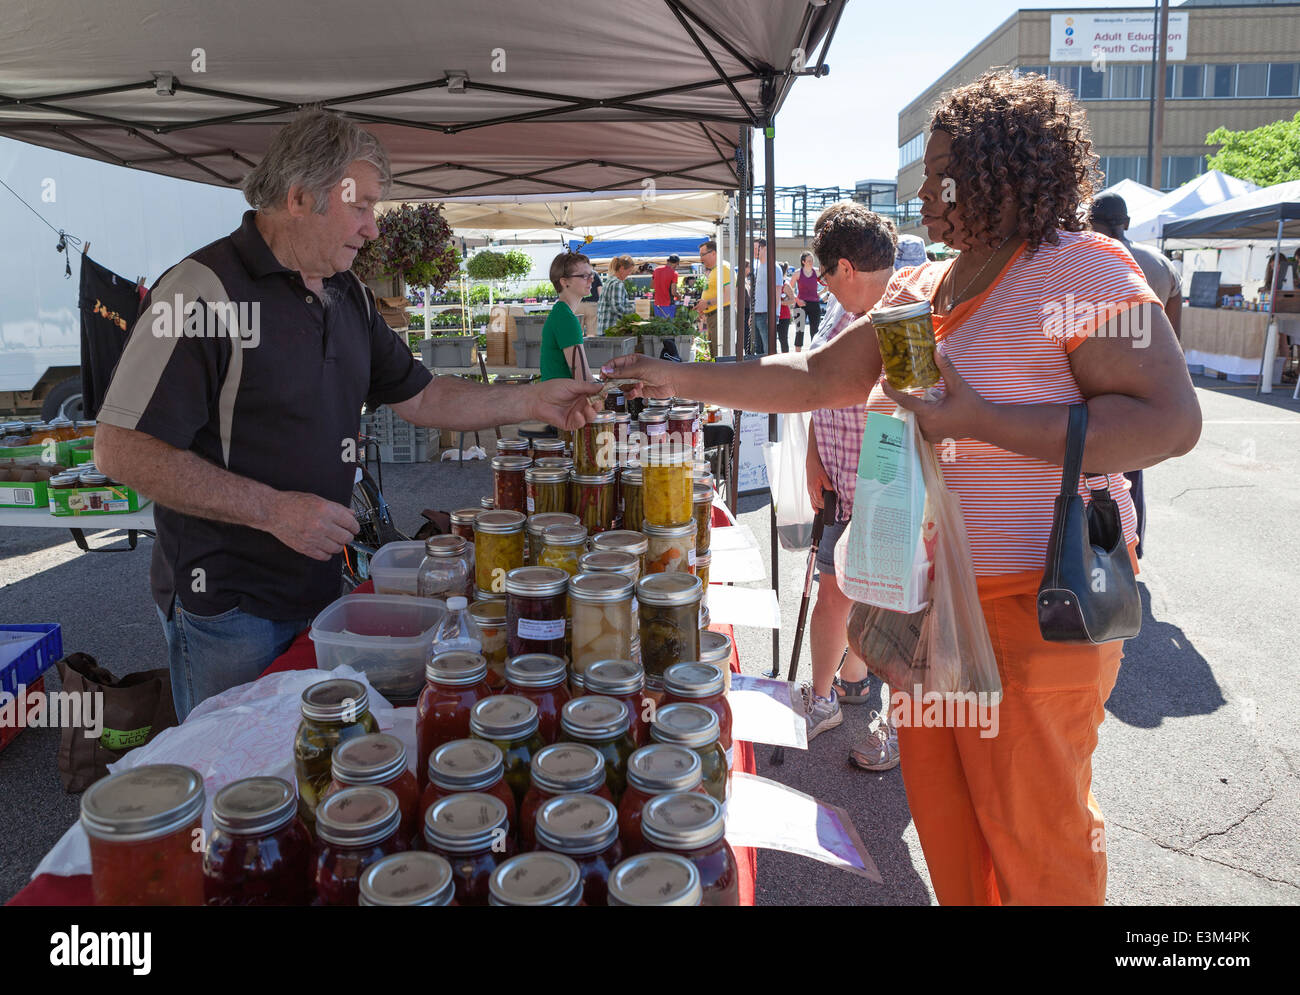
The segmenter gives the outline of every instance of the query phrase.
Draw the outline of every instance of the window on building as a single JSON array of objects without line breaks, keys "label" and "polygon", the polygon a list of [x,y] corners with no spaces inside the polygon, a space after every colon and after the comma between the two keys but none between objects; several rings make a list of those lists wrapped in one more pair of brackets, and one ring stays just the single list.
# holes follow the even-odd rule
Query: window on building
[{"label": "window on building", "polygon": [[1186,99],[1201,98],[1204,94],[1205,66],[1197,65],[1169,65],[1166,70],[1166,99]]},{"label": "window on building", "polygon": [[918,134],[901,146],[899,150],[899,168],[901,169],[923,158],[925,146],[925,134],[923,132]]},{"label": "window on building", "polygon": [[1268,96],[1295,96],[1297,92],[1297,63],[1271,63],[1269,67],[1268,88]]},{"label": "window on building", "polygon": [[1049,66],[1049,78],[1059,83],[1075,95],[1079,95],[1081,69],[1077,66]]},{"label": "window on building", "polygon": [[1237,66],[1237,97],[1251,97],[1267,95],[1268,63],[1242,63]]},{"label": "window on building", "polygon": [[1048,66],[1044,65],[1028,65],[1019,67],[1016,71],[1017,75],[1036,74],[1044,76],[1048,76]]},{"label": "window on building", "polygon": [[1083,67],[1081,73],[1081,79],[1079,95],[1081,99],[1103,99],[1105,95],[1105,73],[1094,70],[1088,67]]},{"label": "window on building", "polygon": [[1107,68],[1105,75],[1109,77],[1109,91],[1108,95],[1110,99],[1128,99],[1143,98],[1148,95],[1144,86],[1146,65],[1114,65]]},{"label": "window on building", "polygon": [[1203,172],[1204,162],[1204,157],[1199,155],[1176,155],[1164,157],[1162,163],[1162,179],[1161,188],[1167,190],[1173,189],[1197,177]]},{"label": "window on building", "polygon": [[1219,64],[1208,67],[1207,96],[1216,97],[1231,97],[1235,96],[1237,66],[1233,64]]},{"label": "window on building", "polygon": [[1101,168],[1104,175],[1106,186],[1111,186],[1126,178],[1142,183],[1147,183],[1148,179],[1146,175],[1146,156],[1106,156],[1101,158]]}]

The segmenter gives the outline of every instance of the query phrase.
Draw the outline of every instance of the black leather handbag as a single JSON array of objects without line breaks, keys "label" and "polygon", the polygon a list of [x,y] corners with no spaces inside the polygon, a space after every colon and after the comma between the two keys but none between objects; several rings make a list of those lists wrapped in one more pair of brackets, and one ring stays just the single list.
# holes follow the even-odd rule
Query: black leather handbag
[{"label": "black leather handbag", "polygon": [[1047,641],[1097,644],[1137,636],[1143,616],[1135,577],[1117,505],[1107,489],[1092,490],[1088,507],[1078,493],[1088,418],[1087,404],[1070,405],[1067,443],[1060,495],[1056,498],[1045,571],[1038,591],[1037,612],[1041,636]]}]

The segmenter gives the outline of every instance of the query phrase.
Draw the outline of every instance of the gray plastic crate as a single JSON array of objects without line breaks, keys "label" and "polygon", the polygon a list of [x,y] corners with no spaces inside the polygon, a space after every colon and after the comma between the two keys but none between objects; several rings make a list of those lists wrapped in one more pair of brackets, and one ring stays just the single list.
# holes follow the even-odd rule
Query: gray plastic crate
[{"label": "gray plastic crate", "polygon": [[476,337],[471,335],[463,336],[442,336],[421,340],[420,347],[422,362],[427,368],[448,368],[469,367],[473,365]]},{"label": "gray plastic crate", "polygon": [[678,353],[684,363],[693,361],[694,351],[694,336],[686,335],[670,336],[640,335],[638,351],[643,354],[658,358],[666,340],[671,339],[675,342]]},{"label": "gray plastic crate", "polygon": [[515,317],[514,321],[517,334],[516,342],[521,340],[527,344],[540,344],[542,337],[542,329],[546,319],[547,315],[521,315]]},{"label": "gray plastic crate", "polygon": [[418,443],[427,443],[429,430],[425,427],[414,425],[395,415],[391,408],[385,405],[369,415],[369,434],[376,438],[381,447],[386,445],[413,446]]},{"label": "gray plastic crate", "polygon": [[516,357],[516,366],[520,368],[539,369],[540,365],[541,345],[540,341],[533,343],[527,342],[520,338],[516,338],[513,343]]},{"label": "gray plastic crate", "polygon": [[428,447],[426,441],[412,444],[379,444],[379,452],[380,460],[385,463],[408,463],[425,462],[428,458]]},{"label": "gray plastic crate", "polygon": [[584,340],[584,349],[588,362],[593,369],[598,369],[612,358],[635,353],[637,346],[637,336],[586,336]]}]

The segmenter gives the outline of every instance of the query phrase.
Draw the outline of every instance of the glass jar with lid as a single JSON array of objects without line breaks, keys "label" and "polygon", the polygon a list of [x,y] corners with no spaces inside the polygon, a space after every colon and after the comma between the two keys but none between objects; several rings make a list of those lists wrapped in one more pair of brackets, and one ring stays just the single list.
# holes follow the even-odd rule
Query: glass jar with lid
[{"label": "glass jar with lid", "polygon": [[627,404],[626,396],[620,388],[611,386],[605,395],[604,405],[604,409],[611,412],[620,413],[626,412]]},{"label": "glass jar with lid", "polygon": [[619,476],[619,494],[622,508],[621,525],[624,530],[639,531],[644,520],[644,510],[643,489],[644,474],[641,466],[628,466],[623,468]]},{"label": "glass jar with lid", "polygon": [[543,653],[566,658],[566,620],[568,574],[563,569],[542,566],[516,568],[508,573],[506,580],[507,629],[507,658],[530,653]]},{"label": "glass jar with lid", "polygon": [[527,509],[525,471],[531,464],[531,460],[525,456],[501,455],[492,458],[490,463],[493,473],[493,498],[495,510],[507,510],[525,513]]},{"label": "glass jar with lid", "polygon": [[564,455],[565,449],[565,442],[559,438],[534,438],[532,442],[532,455],[535,460],[541,457],[560,457]]},{"label": "glass jar with lid", "polygon": [[707,793],[721,803],[726,803],[729,791],[727,758],[718,740],[719,730],[718,716],[711,709],[695,703],[674,703],[660,706],[656,711],[651,726],[651,738],[653,742],[667,743],[691,749],[699,755],[701,760],[703,785]]},{"label": "glass jar with lid", "polygon": [[606,782],[612,799],[616,802],[620,799],[625,787],[627,762],[636,745],[630,732],[630,722],[626,706],[623,702],[613,698],[593,695],[585,695],[568,701],[561,711],[561,741],[582,743],[595,749],[604,757]]},{"label": "glass jar with lid", "polygon": [[530,457],[530,440],[523,438],[504,438],[496,441],[496,454]]},{"label": "glass jar with lid", "polygon": [[607,905],[611,906],[700,906],[702,899],[699,872],[692,862],[681,856],[664,852],[650,852],[630,857],[619,864],[611,875],[608,884]]},{"label": "glass jar with lid", "polygon": [[644,438],[643,450],[656,446],[667,433],[667,408],[660,406],[651,406],[647,401],[647,406],[643,408],[638,417],[637,422],[638,430]]},{"label": "glass jar with lid", "polygon": [[539,565],[563,570],[571,577],[579,572],[579,559],[586,550],[588,534],[586,528],[580,524],[557,524],[546,527],[542,534],[542,546],[541,553],[537,561]]},{"label": "glass jar with lid", "polygon": [[645,561],[649,546],[647,538],[637,529],[616,530],[592,537],[590,544],[592,551],[616,551],[628,553],[636,557],[639,565],[639,577],[645,575]]},{"label": "glass jar with lid", "polygon": [[500,864],[492,874],[489,883],[489,906],[534,907],[577,906],[582,904],[584,887],[583,878],[578,864],[572,859],[561,854],[548,852],[519,853]]},{"label": "glass jar with lid", "polygon": [[659,795],[647,802],[642,814],[641,829],[646,846],[654,850],[677,854],[691,861],[699,872],[703,906],[739,906],[739,876],[736,858],[724,835],[725,830],[723,807],[715,798],[695,793],[669,793]]},{"label": "glass jar with lid", "polygon": [[538,731],[545,743],[554,743],[558,735],[560,710],[570,697],[567,685],[567,665],[562,657],[546,654],[524,654],[510,659],[506,666],[506,694],[517,695],[532,701],[538,707],[539,723]]},{"label": "glass jar with lid", "polygon": [[409,851],[385,857],[371,865],[363,872],[359,886],[359,906],[446,906],[452,904],[455,896],[455,889],[450,863],[443,856],[423,851]]},{"label": "glass jar with lid", "polygon": [[190,767],[172,764],[144,765],[109,775],[91,785],[81,797],[81,823],[89,839],[94,903],[100,906],[177,905],[204,905],[205,889],[202,848],[195,846],[201,835],[205,797],[202,777]]},{"label": "glass jar with lid", "polygon": [[665,705],[677,702],[689,702],[707,707],[716,714],[719,721],[719,742],[726,754],[728,770],[732,765],[732,714],[727,700],[724,673],[718,664],[689,661],[676,664],[664,672],[664,695],[661,704]]},{"label": "glass jar with lid", "polygon": [[427,767],[427,785],[420,800],[418,825],[423,826],[429,808],[440,799],[456,794],[476,792],[497,796],[506,807],[509,824],[515,826],[517,808],[513,793],[505,780],[505,758],[499,747],[493,743],[477,739],[460,739],[438,746],[430,756]]},{"label": "glass jar with lid", "polygon": [[583,554],[579,559],[579,573],[607,573],[623,576],[635,583],[640,577],[640,559],[635,555],[617,550],[602,550],[594,549]]},{"label": "glass jar with lid", "polygon": [[565,468],[533,465],[526,469],[525,478],[527,490],[526,507],[528,515],[551,513],[566,513],[570,504],[569,471]]},{"label": "glass jar with lid", "polygon": [[700,662],[717,664],[724,673],[724,687],[728,692],[730,688],[731,662],[733,651],[733,644],[730,636],[725,633],[719,632],[709,629],[702,629],[700,636],[700,647],[699,658]]},{"label": "glass jar with lid", "polygon": [[682,525],[670,526],[658,526],[645,522],[642,527],[648,543],[645,574],[676,572],[693,574],[695,566],[695,523],[691,520]]},{"label": "glass jar with lid", "polygon": [[470,616],[478,627],[480,632],[481,652],[488,665],[487,682],[493,693],[499,692],[505,684],[505,664],[507,657],[506,614],[505,599],[476,600],[470,604],[468,609]]},{"label": "glass jar with lid", "polygon": [[570,476],[574,505],[574,512],[588,532],[593,535],[612,530],[614,522],[614,474],[612,470],[590,475],[579,474],[575,469]]},{"label": "glass jar with lid", "polygon": [[644,806],[652,797],[671,792],[692,792],[706,794],[702,780],[702,762],[695,752],[684,747],[663,743],[654,743],[640,748],[631,755],[628,767],[628,785],[619,806],[620,833],[626,854],[638,853],[645,849],[640,827]]},{"label": "glass jar with lid", "polygon": [[573,633],[571,661],[571,674],[575,684],[582,685],[582,675],[590,663],[605,659],[632,659],[632,635],[638,625],[633,609],[634,584],[631,579],[615,574],[597,573],[578,575],[569,579],[569,594],[572,616]]},{"label": "glass jar with lid", "polygon": [[297,796],[291,783],[276,777],[250,777],[229,783],[214,796],[212,812],[213,828],[203,855],[205,904],[219,906],[303,906],[311,903],[312,887],[313,841],[297,813]]},{"label": "glass jar with lid", "polygon": [[417,594],[422,597],[444,600],[449,597],[459,596],[472,597],[474,584],[473,545],[457,535],[451,534],[431,537],[425,541],[425,555],[418,568],[417,581]]},{"label": "glass jar with lid", "polygon": [[426,783],[428,760],[434,749],[444,743],[465,738],[469,735],[471,711],[475,703],[493,694],[486,681],[487,663],[482,655],[468,651],[454,650],[435,655],[426,666],[426,685],[417,701],[415,717],[418,753],[416,770],[422,786]]},{"label": "glass jar with lid", "polygon": [[645,521],[654,526],[677,526],[692,521],[692,494],[687,453],[669,446],[652,444],[648,449],[642,472],[644,482],[643,493],[643,506]]},{"label": "glass jar with lid", "polygon": [[487,906],[490,877],[495,869],[515,852],[505,805],[493,795],[471,792],[453,795],[440,800],[427,810],[424,826],[424,841],[428,850],[445,858],[451,866],[457,905],[465,906]]},{"label": "glass jar with lid", "polygon": [[491,495],[485,495],[480,498],[479,504],[481,509],[488,511],[494,510],[495,506],[494,500]]},{"label": "glass jar with lid", "polygon": [[693,518],[695,522],[696,530],[695,546],[697,555],[709,550],[711,545],[711,529],[713,490],[706,484],[696,482],[692,484],[693,502]]},{"label": "glass jar with lid", "polygon": [[529,785],[531,758],[546,745],[538,731],[539,719],[537,706],[531,701],[520,696],[502,694],[480,701],[472,709],[470,721],[470,734],[474,738],[494,743],[502,753],[505,767],[504,778],[512,793],[518,807]]},{"label": "glass jar with lid", "polygon": [[607,880],[614,867],[622,860],[623,854],[619,840],[617,810],[610,800],[589,794],[560,795],[544,803],[538,810],[535,833],[539,850],[563,854],[578,863],[583,882],[583,903],[589,906],[602,906],[606,904]]},{"label": "glass jar with lid", "polygon": [[668,428],[670,435],[680,439],[682,448],[698,456],[703,453],[703,428],[698,404],[676,405],[669,409],[668,420]]},{"label": "glass jar with lid", "polygon": [[351,739],[378,731],[378,726],[368,709],[368,692],[364,684],[350,679],[336,678],[318,682],[305,689],[301,697],[301,720],[294,739],[295,771],[298,789],[300,815],[309,829],[314,829],[315,815],[320,798],[332,779],[332,754],[338,745]]},{"label": "glass jar with lid", "polygon": [[711,567],[711,552],[707,551],[696,555],[696,576],[701,580],[702,599],[701,603],[700,626],[703,629],[708,627],[708,600],[710,579],[709,575]]},{"label": "glass jar with lid", "polygon": [[716,489],[714,476],[707,463],[695,463],[692,468],[692,479],[694,484],[701,484],[709,487],[711,491],[715,491]]},{"label": "glass jar with lid", "polygon": [[399,738],[390,734],[375,733],[350,740],[335,749],[332,760],[332,783],[322,795],[322,800],[349,787],[374,785],[389,788],[398,798],[401,811],[400,838],[404,846],[409,845],[418,831],[420,789],[415,773],[408,769],[406,748]]},{"label": "glass jar with lid", "polygon": [[605,758],[593,747],[582,743],[564,742],[550,745],[544,748],[533,757],[530,767],[530,785],[521,805],[518,823],[520,847],[524,851],[536,849],[535,828],[538,809],[546,802],[555,797],[568,794],[594,794],[612,801],[605,779]]},{"label": "glass jar with lid", "polygon": [[609,697],[623,702],[627,710],[629,719],[629,731],[635,744],[639,747],[648,742],[649,730],[648,717],[653,709],[654,702],[644,695],[644,671],[637,661],[622,659],[608,659],[593,662],[582,676],[582,684],[577,687],[577,693]]},{"label": "glass jar with lid", "polygon": [[468,507],[452,511],[449,516],[450,520],[451,534],[458,536],[472,543],[475,538],[475,521],[483,509],[476,507]]},{"label": "glass jar with lid", "polygon": [[679,662],[699,660],[699,614],[702,586],[699,579],[687,573],[661,573],[642,577],[637,586],[642,666],[645,671],[647,686],[652,694],[662,691],[664,670]]},{"label": "glass jar with lid", "polygon": [[524,532],[525,516],[519,511],[485,511],[480,514],[475,523],[475,554],[476,586],[479,592],[504,593],[506,575],[512,570],[524,565]]},{"label": "glass jar with lid", "polygon": [[534,459],[533,466],[549,468],[563,468],[566,472],[572,470],[574,466],[573,460],[566,456],[560,454],[556,455],[550,455],[540,456]]},{"label": "glass jar with lid", "polygon": [[614,412],[600,411],[595,413],[585,425],[575,431],[573,459],[575,472],[581,475],[597,475],[613,469],[616,463],[616,420]]},{"label": "glass jar with lid", "polygon": [[317,815],[317,834],[319,842],[314,868],[316,904],[327,906],[354,906],[358,903],[360,879],[366,869],[384,857],[406,849],[400,837],[401,810],[397,796],[389,789],[377,786],[347,788],[332,795],[321,803]]},{"label": "glass jar with lid", "polygon": [[544,533],[547,528],[558,525],[571,526],[580,526],[577,516],[563,511],[540,513],[529,516],[526,522],[529,564],[539,565],[544,543]]}]

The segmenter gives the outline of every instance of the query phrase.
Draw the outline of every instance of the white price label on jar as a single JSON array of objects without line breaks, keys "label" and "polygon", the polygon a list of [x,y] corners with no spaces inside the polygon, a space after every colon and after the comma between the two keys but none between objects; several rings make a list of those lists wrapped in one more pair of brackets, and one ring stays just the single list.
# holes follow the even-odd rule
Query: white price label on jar
[{"label": "white price label on jar", "polygon": [[696,565],[697,559],[695,550],[693,549],[688,552],[688,565],[693,569]]},{"label": "white price label on jar", "polygon": [[517,628],[517,634],[520,639],[541,640],[552,640],[564,638],[566,626],[565,619],[531,619],[519,618]]},{"label": "white price label on jar", "polygon": [[664,434],[667,432],[667,427],[666,423],[651,423],[646,426],[646,432],[647,436],[654,436]]},{"label": "white price label on jar", "polygon": [[533,495],[526,496],[526,504],[527,510],[530,515],[534,513],[535,509],[535,501]]}]

